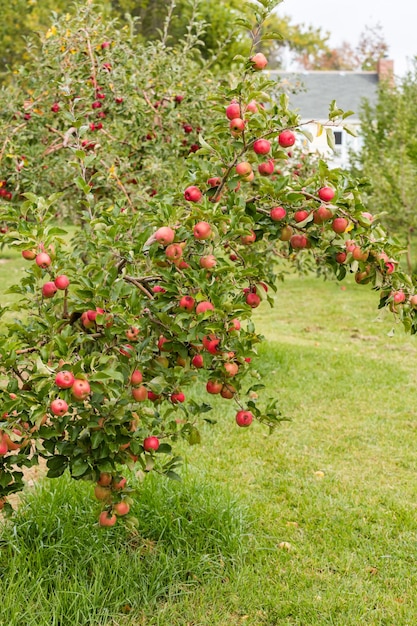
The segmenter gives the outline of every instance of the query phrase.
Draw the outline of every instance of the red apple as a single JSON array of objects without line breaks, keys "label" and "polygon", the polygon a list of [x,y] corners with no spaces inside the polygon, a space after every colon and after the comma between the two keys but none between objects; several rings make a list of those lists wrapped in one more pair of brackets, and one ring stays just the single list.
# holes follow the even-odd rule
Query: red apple
[{"label": "red apple", "polygon": [[289,147],[295,144],[296,138],[295,134],[290,130],[285,130],[280,133],[278,137],[278,141],[281,147]]},{"label": "red apple", "polygon": [[145,438],[143,442],[143,447],[145,451],[155,451],[159,449],[160,443],[158,437],[154,436],[150,436],[146,438]]},{"label": "red apple", "polygon": [[239,370],[239,367],[237,363],[233,362],[227,362],[224,364],[224,368],[228,377],[232,377],[236,376]]},{"label": "red apple", "polygon": [[246,427],[250,426],[253,420],[253,415],[250,411],[240,410],[236,415],[236,422],[238,426],[242,427]]},{"label": "red apple", "polygon": [[55,278],[54,282],[58,290],[63,290],[67,289],[70,283],[69,278],[65,275],[60,275]]},{"label": "red apple", "polygon": [[305,210],[299,210],[295,212],[294,217],[295,221],[298,223],[299,223],[305,220],[309,215],[310,214],[309,211]]},{"label": "red apple", "polygon": [[57,416],[63,416],[68,410],[68,404],[63,400],[59,398],[57,398],[51,402],[50,407],[52,413]]},{"label": "red apple", "polygon": [[179,303],[179,307],[187,311],[192,311],[194,308],[195,304],[195,300],[193,297],[189,296],[184,296],[180,299]]},{"label": "red apple", "polygon": [[271,219],[274,221],[279,221],[285,218],[285,217],[287,213],[286,211],[283,207],[279,206],[271,209],[270,214]]},{"label": "red apple", "polygon": [[142,384],[141,386],[133,387],[131,392],[133,397],[135,401],[140,402],[142,402],[148,399],[148,392],[146,388]]},{"label": "red apple", "polygon": [[306,248],[308,244],[308,240],[306,236],[298,234],[295,234],[291,236],[290,241],[291,246],[295,249],[301,249]]},{"label": "red apple", "polygon": [[242,235],[240,238],[241,243],[245,245],[249,245],[255,242],[256,240],[256,235],[254,231],[252,230],[250,234],[246,235]]},{"label": "red apple", "polygon": [[183,254],[183,248],[178,244],[171,244],[166,247],[165,254],[168,259],[174,261],[180,260]]},{"label": "red apple", "polygon": [[121,516],[128,514],[130,509],[130,505],[125,501],[121,501],[113,505],[113,511],[116,515]]},{"label": "red apple", "polygon": [[192,358],[191,363],[193,366],[199,369],[204,367],[204,360],[202,355],[198,354]]},{"label": "red apple", "polygon": [[319,198],[323,201],[327,202],[331,201],[334,197],[335,195],[335,191],[331,188],[326,186],[319,189],[318,194]]},{"label": "red apple", "polygon": [[37,265],[43,269],[45,269],[50,266],[51,262],[51,258],[50,257],[47,253],[43,252],[40,253],[35,256],[35,261]]},{"label": "red apple", "polygon": [[216,257],[213,255],[207,255],[202,257],[201,257],[199,262],[200,266],[201,267],[205,269],[211,269],[215,267],[217,263]]},{"label": "red apple", "polygon": [[63,371],[58,372],[55,378],[55,384],[59,387],[64,389],[71,388],[75,380],[74,376],[71,372],[66,370],[61,370]]},{"label": "red apple", "polygon": [[245,299],[247,304],[252,308],[256,308],[260,305],[261,301],[260,297],[255,293],[251,292],[247,294]]},{"label": "red apple", "polygon": [[322,224],[333,217],[333,213],[332,212],[329,208],[324,205],[321,205],[320,207],[313,212],[313,220],[315,224]]},{"label": "red apple", "polygon": [[342,217],[337,217],[333,220],[332,224],[332,228],[335,233],[340,234],[344,233],[345,232],[348,225],[348,221],[346,218]]},{"label": "red apple", "polygon": [[248,111],[252,113],[257,113],[258,111],[258,107],[256,101],[253,100],[249,102],[246,107],[246,111]]},{"label": "red apple", "polygon": [[153,236],[156,241],[162,245],[166,246],[170,244],[174,241],[175,235],[175,231],[169,227],[161,227],[155,232]]},{"label": "red apple", "polygon": [[85,400],[89,395],[91,391],[90,386],[87,380],[81,379],[75,379],[71,389],[73,395],[75,399],[80,400]]},{"label": "red apple", "polygon": [[130,379],[130,382],[132,386],[138,386],[142,383],[143,377],[142,372],[136,369],[132,372]]},{"label": "red apple", "polygon": [[117,518],[115,514],[111,515],[108,511],[102,511],[99,516],[99,525],[102,527],[111,527],[115,525],[117,521]]},{"label": "red apple", "polygon": [[199,188],[195,186],[188,186],[184,192],[184,196],[187,201],[196,203],[200,201],[203,195]]},{"label": "red apple", "polygon": [[113,478],[111,474],[107,472],[101,472],[99,478],[97,482],[100,486],[107,487],[111,486],[112,480]]},{"label": "red apple", "polygon": [[241,324],[239,320],[235,318],[231,322],[232,325],[229,328],[229,332],[235,331],[239,331],[241,328]]},{"label": "red apple", "polygon": [[36,254],[34,251],[30,250],[23,250],[22,253],[22,257],[27,260],[33,260],[36,258]]},{"label": "red apple", "polygon": [[264,155],[269,153],[271,148],[271,145],[269,141],[265,139],[259,139],[255,141],[253,145],[253,149],[255,153],[260,155]]},{"label": "red apple", "polygon": [[55,102],[54,102],[51,107],[51,111],[55,113],[59,112],[60,108],[60,107],[59,103]]},{"label": "red apple", "polygon": [[214,307],[212,303],[208,301],[202,301],[197,304],[196,309],[196,313],[199,314],[203,313],[209,310],[214,310]]},{"label": "red apple", "polygon": [[211,234],[211,226],[207,222],[203,221],[197,223],[194,227],[193,232],[195,238],[199,240],[201,240],[209,238]]},{"label": "red apple", "polygon": [[235,118],[231,120],[229,125],[232,132],[238,135],[238,134],[242,133],[245,128],[245,122],[243,119],[239,118]]},{"label": "red apple", "polygon": [[210,335],[208,336],[204,336],[202,340],[203,346],[209,353],[215,355],[219,353],[219,349],[220,339],[218,338],[214,335]]},{"label": "red apple", "polygon": [[223,385],[223,383],[219,381],[213,380],[209,380],[206,385],[206,389],[208,393],[213,394],[218,394],[222,391]]},{"label": "red apple", "polygon": [[269,159],[268,161],[260,163],[258,166],[258,171],[260,175],[265,176],[269,176],[273,174],[274,173],[275,165],[273,160]]},{"label": "red apple", "polygon": [[263,53],[256,53],[255,55],[250,58],[253,68],[258,71],[258,70],[262,70],[267,66],[268,62],[266,58]]},{"label": "red apple", "polygon": [[171,395],[171,402],[174,404],[178,403],[182,403],[185,401],[185,397],[184,393],[180,392],[172,394]]},{"label": "red apple", "polygon": [[229,120],[234,120],[232,119],[240,118],[241,115],[240,106],[238,103],[233,101],[226,108],[226,115]]},{"label": "red apple", "polygon": [[394,292],[391,294],[393,298],[394,303],[399,304],[404,302],[406,298],[406,297],[405,293],[401,290]]},{"label": "red apple", "polygon": [[246,177],[252,173],[252,167],[250,163],[248,162],[241,162],[236,165],[236,166],[235,170],[238,175],[244,177]]},{"label": "red apple", "polygon": [[42,286],[42,294],[44,298],[51,298],[56,294],[57,290],[57,288],[54,282],[50,281],[49,281]]},{"label": "red apple", "polygon": [[345,262],[347,257],[347,253],[342,251],[340,252],[338,252],[335,257],[337,262],[340,264],[346,263]]}]

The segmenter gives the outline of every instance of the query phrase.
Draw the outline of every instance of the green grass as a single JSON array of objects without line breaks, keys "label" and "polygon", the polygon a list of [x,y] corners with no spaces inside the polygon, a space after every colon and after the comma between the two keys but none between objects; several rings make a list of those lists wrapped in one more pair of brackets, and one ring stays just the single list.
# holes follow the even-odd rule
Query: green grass
[{"label": "green grass", "polygon": [[177,485],[152,478],[140,487],[135,513],[139,520],[139,534],[135,537],[121,526],[109,531],[96,527],[97,506],[84,485],[53,481],[30,493],[14,522],[5,526],[1,540],[0,625],[75,626],[232,626],[243,625],[356,626],[360,624],[413,626],[417,613],[417,454],[416,385],[417,345],[388,314],[378,318],[377,294],[348,280],[343,290],[338,283],[291,277],[279,289],[274,310],[263,305],[257,313],[258,326],[268,339],[260,351],[258,367],[269,394],[278,396],[283,414],[292,417],[271,436],[257,423],[247,430],[235,427],[233,404],[216,402],[217,425],[203,427],[203,444],[181,450],[186,457],[183,483]]}]

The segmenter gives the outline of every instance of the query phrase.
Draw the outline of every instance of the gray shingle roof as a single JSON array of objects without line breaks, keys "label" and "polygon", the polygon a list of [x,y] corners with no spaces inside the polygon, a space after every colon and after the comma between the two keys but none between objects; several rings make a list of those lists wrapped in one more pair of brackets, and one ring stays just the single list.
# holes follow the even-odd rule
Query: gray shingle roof
[{"label": "gray shingle roof", "polygon": [[[289,94],[290,102],[290,109],[298,111],[303,120],[312,119],[323,121],[328,119],[329,104],[332,100],[336,101],[337,106],[346,111],[351,109],[356,114],[349,117],[349,121],[358,120],[363,99],[367,99],[372,104],[376,103],[377,96],[378,74],[374,72],[328,71],[288,72],[276,70],[270,72],[271,79],[275,79],[280,82],[280,87]],[[295,86],[302,90],[297,93],[291,93]]]}]

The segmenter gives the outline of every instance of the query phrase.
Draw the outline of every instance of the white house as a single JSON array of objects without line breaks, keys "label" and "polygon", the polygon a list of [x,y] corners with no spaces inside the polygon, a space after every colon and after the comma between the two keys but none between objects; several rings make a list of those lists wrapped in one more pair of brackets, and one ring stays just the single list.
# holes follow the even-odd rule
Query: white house
[{"label": "white house", "polygon": [[[359,112],[365,99],[372,105],[376,104],[378,83],[387,79],[392,85],[394,80],[394,72],[393,61],[388,59],[379,59],[376,72],[364,71],[308,71],[292,72],[276,70],[270,70],[270,78],[275,78],[279,84],[279,90],[287,93],[289,97],[289,108],[299,113],[303,126],[313,135],[314,140],[310,146],[310,150],[318,151],[328,156],[333,167],[343,167],[349,164],[349,150],[360,151],[361,144]],[[348,125],[356,130],[357,137],[350,136],[342,127],[331,126],[334,135],[335,153],[328,147],[325,131],[317,137],[318,126],[317,122],[325,127],[329,119],[329,104],[335,99],[337,107],[355,113],[345,120]]]}]

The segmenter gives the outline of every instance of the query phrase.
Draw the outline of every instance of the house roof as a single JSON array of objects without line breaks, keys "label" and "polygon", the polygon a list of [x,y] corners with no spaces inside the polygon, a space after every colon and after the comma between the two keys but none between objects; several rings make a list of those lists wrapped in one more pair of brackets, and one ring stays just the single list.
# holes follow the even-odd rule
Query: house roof
[{"label": "house roof", "polygon": [[300,114],[303,121],[311,119],[327,121],[330,102],[335,100],[338,107],[346,111],[354,111],[354,115],[348,118],[350,122],[358,119],[364,98],[372,105],[376,104],[377,96],[378,76],[377,72],[331,71],[312,71],[292,72],[276,70],[270,72],[271,77],[280,82],[280,88],[289,95],[289,108],[295,110]]}]

